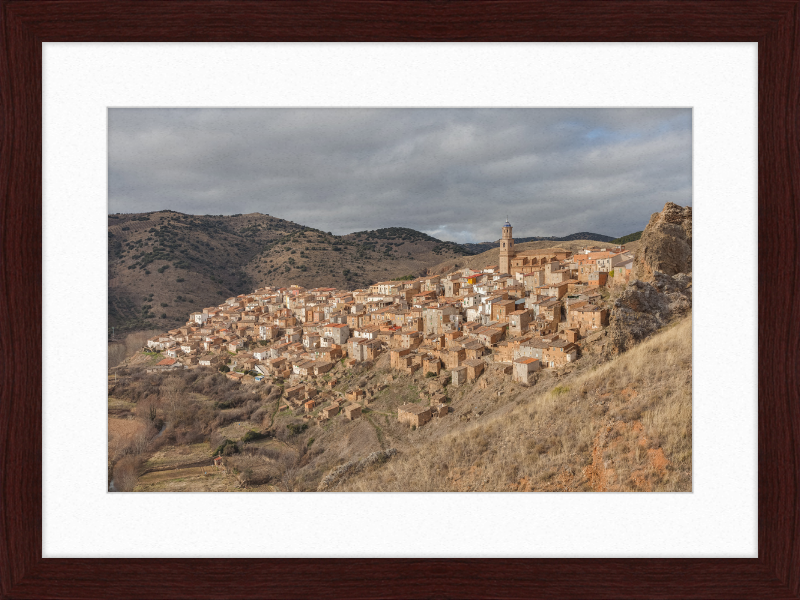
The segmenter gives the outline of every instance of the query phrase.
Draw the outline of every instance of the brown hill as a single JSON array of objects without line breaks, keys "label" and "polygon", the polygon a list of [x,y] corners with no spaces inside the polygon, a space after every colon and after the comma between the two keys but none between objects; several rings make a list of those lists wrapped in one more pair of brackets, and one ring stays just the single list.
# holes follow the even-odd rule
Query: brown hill
[{"label": "brown hill", "polygon": [[231,216],[187,215],[171,211],[160,211],[151,213],[110,215],[108,222],[108,324],[119,332],[154,328],[164,330],[185,322],[190,312],[266,285],[281,286],[296,284],[306,287],[332,287],[354,289],[382,280],[424,274],[428,268],[446,258],[453,259],[466,253],[460,245],[436,239],[411,229],[389,228],[337,236],[267,215],[257,213]]},{"label": "brown hill", "polygon": [[524,388],[506,381],[483,390],[474,384],[452,391],[451,414],[408,433],[395,445],[400,452],[382,466],[366,468],[326,487],[329,491],[691,491],[692,421],[691,317],[689,316],[616,358],[599,365],[589,360],[579,361],[576,369],[557,378],[545,373],[534,388]]},{"label": "brown hill", "polygon": [[408,276],[416,277],[425,274],[430,266],[437,263],[444,257],[458,258],[465,252],[456,244],[442,241],[414,230],[403,228],[389,228],[337,236],[313,230],[302,231],[286,236],[267,246],[247,263],[244,269],[256,286],[269,285],[285,286],[293,283],[309,287],[336,287],[342,289],[354,289],[367,286],[379,281]]}]

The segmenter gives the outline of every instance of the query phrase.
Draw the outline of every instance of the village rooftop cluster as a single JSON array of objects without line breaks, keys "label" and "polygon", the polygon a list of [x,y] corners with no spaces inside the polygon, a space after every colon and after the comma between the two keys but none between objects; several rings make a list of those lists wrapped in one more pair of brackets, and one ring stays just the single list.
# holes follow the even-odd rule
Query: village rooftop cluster
[{"label": "village rooftop cluster", "polygon": [[[587,248],[576,254],[560,248],[515,252],[511,225],[506,221],[500,242],[500,264],[479,270],[464,268],[443,276],[378,282],[365,289],[346,291],[329,288],[308,289],[295,285],[285,288],[265,287],[191,314],[186,325],[150,339],[146,346],[167,356],[150,370],[157,371],[196,367],[214,367],[226,372],[230,379],[255,385],[265,379],[285,383],[283,394],[287,406],[308,412],[331,399],[331,403],[316,413],[321,422],[343,411],[347,419],[356,419],[370,399],[364,390],[352,389],[341,400],[319,392],[308,382],[332,370],[340,362],[346,365],[371,364],[388,351],[392,371],[438,377],[448,371],[452,386],[479,381],[488,364],[499,363],[514,381],[527,386],[538,370],[559,368],[579,359],[583,346],[608,324],[609,313],[603,302],[604,288],[629,282],[634,256],[623,247]],[[432,417],[447,413],[440,398],[432,398],[433,409],[409,403],[398,408],[399,420],[419,427]],[[326,384],[333,389],[337,382],[328,376]]]}]

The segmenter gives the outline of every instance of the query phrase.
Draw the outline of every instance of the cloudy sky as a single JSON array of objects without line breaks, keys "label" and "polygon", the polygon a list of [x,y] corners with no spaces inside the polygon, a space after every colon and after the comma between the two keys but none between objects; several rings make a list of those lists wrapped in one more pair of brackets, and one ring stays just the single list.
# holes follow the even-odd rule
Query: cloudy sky
[{"label": "cloudy sky", "polygon": [[668,202],[691,206],[691,109],[297,109],[109,109],[109,212],[143,212],[167,209],[193,214],[264,213],[337,234],[394,226],[410,227],[448,241],[473,242],[496,240],[507,214],[517,237],[563,235],[584,230],[618,237],[644,228],[651,214]]}]

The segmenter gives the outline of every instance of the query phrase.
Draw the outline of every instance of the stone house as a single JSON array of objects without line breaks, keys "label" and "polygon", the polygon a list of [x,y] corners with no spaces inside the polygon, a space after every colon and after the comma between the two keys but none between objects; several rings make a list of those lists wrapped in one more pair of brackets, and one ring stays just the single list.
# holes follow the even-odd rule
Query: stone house
[{"label": "stone house", "polygon": [[278,338],[278,328],[273,325],[262,324],[258,326],[259,336],[260,340],[272,340]]},{"label": "stone house", "polygon": [[454,347],[450,349],[441,351],[440,357],[446,369],[453,369],[459,366],[466,358],[466,350],[460,346],[458,348]]},{"label": "stone house", "polygon": [[404,361],[401,362],[401,358],[406,356],[410,354],[411,350],[407,348],[402,348],[400,349],[394,349],[390,350],[390,367],[394,369],[398,369],[405,368],[408,364]]},{"label": "stone house", "polygon": [[347,419],[352,421],[360,418],[362,411],[362,407],[356,404],[352,404],[345,407],[345,415]]},{"label": "stone house", "polygon": [[459,295],[461,284],[461,280],[448,280],[443,283],[444,291],[444,295],[447,297],[454,297]]},{"label": "stone house", "polygon": [[320,336],[316,334],[309,334],[302,338],[302,342],[304,346],[308,349],[314,349],[320,347]]},{"label": "stone house", "polygon": [[543,365],[553,368],[558,368],[576,360],[578,347],[574,344],[570,343],[565,340],[558,340],[551,343],[548,349],[544,350],[542,360]]},{"label": "stone house", "polygon": [[350,329],[348,325],[343,323],[329,323],[323,327],[323,332],[325,336],[333,339],[334,343],[341,345],[345,344],[350,336]]},{"label": "stone house", "polygon": [[339,413],[339,408],[338,404],[333,404],[329,406],[322,409],[322,415],[326,418],[331,418]]},{"label": "stone house", "polygon": [[199,366],[206,366],[208,367],[215,366],[219,363],[220,359],[218,356],[214,355],[204,356],[199,358],[198,361]]},{"label": "stone house", "polygon": [[421,368],[418,356],[413,354],[410,354],[399,357],[396,363],[397,365],[397,369],[408,374],[412,374]]},{"label": "stone house", "polygon": [[346,395],[346,399],[352,403],[358,402],[362,400],[366,397],[366,392],[362,389],[355,389],[347,392]]},{"label": "stone house", "polygon": [[530,323],[533,318],[533,313],[528,310],[517,310],[509,314],[508,318],[509,328],[509,334],[512,336],[520,336],[528,331]]},{"label": "stone house", "polygon": [[530,340],[532,336],[529,335],[524,337],[505,341],[498,343],[494,350],[494,361],[499,362],[510,363],[514,360],[517,348]]},{"label": "stone house", "polygon": [[286,359],[282,357],[277,358],[273,358],[266,361],[267,367],[272,370],[277,372],[283,370],[286,364]]},{"label": "stone house", "polygon": [[306,377],[313,373],[314,361],[310,360],[303,360],[294,364],[292,368],[293,373],[301,376],[302,377]]},{"label": "stone house", "polygon": [[462,346],[465,351],[467,360],[480,358],[484,355],[485,347],[480,341],[473,339],[463,344]]},{"label": "stone house", "polygon": [[611,272],[616,267],[628,261],[632,261],[633,258],[631,253],[622,251],[622,252],[611,253],[606,257],[598,258],[596,261],[597,270],[603,272]]},{"label": "stone house", "polygon": [[425,407],[419,404],[410,404],[408,403],[398,407],[398,421],[402,423],[406,423],[412,426],[420,427],[431,420],[432,412],[430,407]]},{"label": "stone house", "polygon": [[375,361],[379,356],[381,352],[382,348],[382,343],[378,340],[371,340],[363,345],[365,360],[370,361]]},{"label": "stone house", "polygon": [[529,375],[540,369],[540,363],[538,359],[530,357],[522,357],[514,360],[513,365],[512,380],[516,382],[528,385],[529,381]]},{"label": "stone house", "polygon": [[587,280],[587,284],[591,287],[601,287],[606,285],[608,277],[608,273],[599,271],[593,271],[588,274]]},{"label": "stone house", "polygon": [[260,361],[266,360],[269,356],[269,350],[266,348],[258,348],[253,350],[252,354],[254,358]]},{"label": "stone house", "polygon": [[559,323],[561,320],[561,309],[562,303],[552,298],[539,304],[539,315],[548,321]]},{"label": "stone house", "polygon": [[608,309],[588,304],[570,310],[568,317],[568,327],[587,330],[596,330],[608,325]]},{"label": "stone house", "polygon": [[463,366],[467,367],[467,381],[470,382],[474,381],[483,373],[484,369],[486,363],[482,360],[478,359],[464,361]]},{"label": "stone house", "polygon": [[362,338],[350,338],[348,341],[348,354],[350,358],[359,362],[366,360],[366,344],[370,341]]},{"label": "stone house", "polygon": [[508,315],[515,311],[516,301],[511,299],[506,300],[502,300],[495,302],[491,305],[491,320],[503,323],[508,321]]},{"label": "stone house", "polygon": [[314,361],[313,372],[316,376],[326,373],[332,369],[335,363],[328,361]]},{"label": "stone house", "polygon": [[429,373],[439,374],[441,370],[441,362],[439,358],[433,357],[428,357],[423,360],[423,371],[426,375]]},{"label": "stone house", "polygon": [[525,291],[532,291],[544,285],[545,285],[545,275],[544,270],[539,270],[528,273],[524,273],[522,276],[522,281]]},{"label": "stone house", "polygon": [[568,285],[565,281],[561,283],[553,283],[539,288],[541,294],[558,300],[562,298],[567,293],[568,289]]},{"label": "stone house", "polygon": [[449,348],[449,347],[454,346],[460,346],[460,342],[465,341],[460,338],[464,337],[462,331],[451,331],[444,334],[445,341],[445,346]]},{"label": "stone house", "polygon": [[341,347],[335,346],[331,346],[333,347],[315,349],[314,353],[315,359],[326,362],[334,362],[339,359],[343,358],[343,351]]},{"label": "stone house", "polygon": [[302,330],[298,329],[288,329],[284,334],[283,338],[285,343],[300,342],[302,335]]},{"label": "stone house", "polygon": [[316,400],[311,399],[313,400],[309,400],[304,403],[304,409],[305,413],[309,413],[313,411],[317,404]]},{"label": "stone house", "polygon": [[349,330],[358,329],[366,325],[369,321],[370,317],[365,313],[358,313],[354,314],[347,315],[347,325]]},{"label": "stone house", "polygon": [[446,323],[450,323],[451,316],[460,315],[460,311],[454,306],[447,305],[439,307],[426,307],[422,313],[424,330],[425,334],[439,334],[444,333],[444,327]]},{"label": "stone house", "polygon": [[467,381],[467,366],[461,366],[452,370],[451,375],[451,379],[452,385],[457,387],[466,383]]},{"label": "stone house", "polygon": [[486,326],[477,330],[474,335],[484,346],[491,346],[498,343],[502,338],[504,334],[504,328],[499,328]]},{"label": "stone house", "polygon": [[244,344],[244,340],[240,338],[229,341],[227,344],[227,348],[229,352],[237,352],[241,348],[242,348]]},{"label": "stone house", "polygon": [[305,385],[299,385],[285,389],[284,393],[287,400],[295,398],[299,398],[302,397],[305,391]]},{"label": "stone house", "polygon": [[399,336],[399,345],[403,348],[413,349],[419,346],[424,340],[424,334],[420,331],[415,330],[413,331],[403,331]]}]

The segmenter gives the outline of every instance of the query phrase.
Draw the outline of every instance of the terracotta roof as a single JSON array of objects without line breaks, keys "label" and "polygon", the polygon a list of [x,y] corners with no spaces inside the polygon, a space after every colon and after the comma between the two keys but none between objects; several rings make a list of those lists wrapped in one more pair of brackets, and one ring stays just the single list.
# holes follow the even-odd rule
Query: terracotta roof
[{"label": "terracotta roof", "polygon": [[527,357],[529,358],[517,358],[515,362],[522,364],[530,364],[538,361],[538,359],[531,357]]},{"label": "terracotta roof", "polygon": [[165,358],[158,362],[156,366],[169,366],[174,364],[177,362],[176,359],[172,358]]}]

